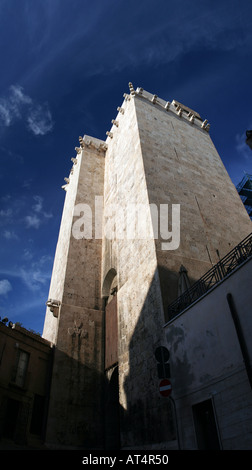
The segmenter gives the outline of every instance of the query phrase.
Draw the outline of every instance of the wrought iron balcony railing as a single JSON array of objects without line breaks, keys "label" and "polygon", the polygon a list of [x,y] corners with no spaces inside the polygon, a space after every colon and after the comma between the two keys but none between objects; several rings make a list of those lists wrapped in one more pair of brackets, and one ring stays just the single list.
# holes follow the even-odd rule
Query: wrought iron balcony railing
[{"label": "wrought iron balcony railing", "polygon": [[168,312],[167,321],[171,320],[197,300],[204,295],[237,268],[242,263],[252,256],[252,233],[251,233],[214,266],[172,303],[168,307]]}]

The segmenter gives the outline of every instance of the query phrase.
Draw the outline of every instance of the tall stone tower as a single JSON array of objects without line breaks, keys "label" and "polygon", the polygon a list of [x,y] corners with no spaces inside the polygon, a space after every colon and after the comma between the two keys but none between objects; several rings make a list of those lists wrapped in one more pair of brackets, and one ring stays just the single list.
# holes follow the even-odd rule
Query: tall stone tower
[{"label": "tall stone tower", "polygon": [[[56,344],[48,420],[47,443],[51,445],[88,448],[119,447],[126,448],[177,447],[172,403],[159,395],[156,349],[164,344],[163,330],[168,305],[178,296],[178,278],[181,265],[186,268],[191,281],[197,280],[215,263],[246,236],[251,230],[251,222],[238,194],[225,169],[209,135],[209,125],[198,113],[175,101],[167,102],[141,88],[135,90],[130,83],[130,93],[125,95],[105,142],[88,136],[82,137],[66,186],[66,197],[53,270],[43,336]],[[140,224],[145,230],[138,231]]]}]

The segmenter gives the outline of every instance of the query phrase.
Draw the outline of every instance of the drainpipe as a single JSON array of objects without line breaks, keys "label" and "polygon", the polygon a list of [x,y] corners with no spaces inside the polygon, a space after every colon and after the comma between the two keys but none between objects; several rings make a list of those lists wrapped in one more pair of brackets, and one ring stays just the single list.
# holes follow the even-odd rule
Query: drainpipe
[{"label": "drainpipe", "polygon": [[249,354],[246,343],[243,333],[239,318],[234,302],[233,298],[231,293],[227,293],[227,300],[232,317],[236,331],[241,350],[246,370],[248,378],[251,387],[252,389],[252,368],[251,366]]}]

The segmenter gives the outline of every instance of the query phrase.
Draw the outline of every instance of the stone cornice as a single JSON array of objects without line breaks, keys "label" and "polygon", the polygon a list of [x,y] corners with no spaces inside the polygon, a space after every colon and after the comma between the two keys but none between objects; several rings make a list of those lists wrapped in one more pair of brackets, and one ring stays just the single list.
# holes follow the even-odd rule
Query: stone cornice
[{"label": "stone cornice", "polygon": [[[207,120],[203,120],[197,112],[182,104],[175,100],[171,102],[164,100],[157,95],[149,93],[141,87],[139,87],[135,90],[131,81],[129,84],[129,89],[130,93],[123,93],[124,101],[124,105],[133,98],[134,99],[135,97],[146,100],[153,105],[159,107],[164,111],[173,113],[179,118],[185,120],[189,125],[193,125],[209,133],[210,125]],[[66,190],[70,182],[70,176],[74,170],[74,166],[78,164],[79,156],[83,150],[89,148],[101,152],[105,156],[109,144],[109,140],[113,138],[113,133],[119,125],[119,114],[125,115],[125,105],[121,107],[117,107],[118,114],[117,119],[111,119],[112,126],[111,130],[106,132],[107,139],[104,141],[90,136],[84,135],[84,137],[79,136],[79,147],[75,147],[76,157],[71,159],[73,163],[69,178],[65,178],[66,184],[61,188]]]},{"label": "stone cornice", "polygon": [[66,191],[70,182],[70,177],[73,173],[74,172],[74,168],[78,163],[78,162],[83,150],[89,148],[87,149],[92,149],[102,153],[105,157],[105,153],[107,149],[107,145],[105,141],[89,136],[85,135],[83,136],[85,137],[79,136],[79,143],[80,147],[75,147],[76,155],[75,157],[71,158],[71,160],[73,163],[70,173],[68,178],[64,178],[64,180],[66,184],[60,187]]},{"label": "stone cornice", "polygon": [[195,125],[208,132],[210,129],[210,125],[207,120],[203,120],[199,114],[195,111],[182,104],[175,100],[171,101],[173,102],[166,101],[159,97],[155,94],[152,94],[148,92],[141,87],[139,87],[135,90],[131,82],[129,84],[130,96],[139,97],[148,101],[154,105],[159,107],[163,109],[164,111],[173,113],[177,116],[183,119],[192,125]]}]

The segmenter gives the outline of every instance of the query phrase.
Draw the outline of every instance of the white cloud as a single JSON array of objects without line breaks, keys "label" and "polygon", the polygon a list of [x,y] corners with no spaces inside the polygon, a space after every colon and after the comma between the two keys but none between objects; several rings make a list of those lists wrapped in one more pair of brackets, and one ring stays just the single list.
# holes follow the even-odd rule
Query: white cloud
[{"label": "white cloud", "polygon": [[10,283],[7,279],[4,279],[0,281],[0,295],[5,295],[10,291],[12,290],[12,287]]},{"label": "white cloud", "polygon": [[33,198],[35,202],[35,203],[32,207],[32,211],[33,209],[34,213],[25,217],[25,220],[27,228],[33,228],[38,229],[43,222],[47,219],[51,218],[54,216],[50,213],[48,213],[43,210],[43,199],[40,195],[35,195]]},{"label": "white cloud", "polygon": [[27,119],[28,124],[28,128],[36,135],[44,135],[51,131],[54,125],[53,121],[52,120],[52,116],[47,103],[43,104],[45,105],[38,105],[31,110],[30,114]]},{"label": "white cloud", "polygon": [[[0,275],[4,277],[8,277],[15,278],[23,282],[28,289],[33,292],[40,292],[42,287],[47,287],[49,282],[50,282],[53,259],[50,255],[44,255],[40,257],[36,258],[35,255],[27,251],[25,254],[26,258],[21,266],[14,266],[13,268],[3,269],[2,270],[0,266]],[[7,279],[3,279],[0,283],[0,294],[5,294],[13,288],[10,283]]]},{"label": "white cloud", "polygon": [[28,96],[24,94],[22,87],[13,85],[9,87],[11,88],[10,89],[12,94],[11,97],[11,102],[12,102],[14,107],[18,107],[23,104],[32,104],[32,99]]},{"label": "white cloud", "polygon": [[7,94],[0,98],[0,125],[8,127],[17,121],[22,119],[27,122],[27,127],[35,136],[41,135],[41,136],[46,134],[52,130],[54,125],[52,118],[51,112],[47,103],[40,104],[35,102],[32,98],[24,93],[23,88],[17,85],[11,85]]},{"label": "white cloud", "polygon": [[18,240],[18,236],[17,235],[14,231],[6,230],[5,230],[3,234],[4,238],[6,238],[8,240]]},{"label": "white cloud", "polygon": [[[51,256],[45,255],[30,264],[28,268],[23,266],[20,270],[19,275],[22,280],[28,288],[30,290],[35,292],[40,290],[42,286],[46,286],[49,281],[51,276],[51,264],[52,260]],[[50,269],[47,268],[50,267]]]},{"label": "white cloud", "polygon": [[2,209],[0,211],[0,216],[3,217],[7,217],[5,218],[11,217],[13,212],[11,208],[7,208],[9,209],[4,209],[6,210]]},{"label": "white cloud", "polygon": [[40,196],[36,195],[32,198],[35,200],[36,204],[33,206],[32,207],[35,212],[41,212],[43,204],[43,198]]},{"label": "white cloud", "polygon": [[0,118],[6,127],[10,125],[12,120],[10,110],[9,111],[8,106],[2,103],[0,103]]},{"label": "white cloud", "polygon": [[23,89],[21,87],[12,85],[9,89],[8,95],[0,99],[0,117],[6,126],[10,126],[16,119],[20,119],[22,115],[22,111],[24,106],[32,103],[31,98],[23,93]]},{"label": "white cloud", "polygon": [[29,215],[25,217],[25,221],[26,221],[27,228],[33,228],[38,229],[41,224],[41,219],[35,214],[33,215]]},{"label": "white cloud", "polygon": [[26,249],[24,249],[23,254],[23,258],[24,260],[29,261],[33,258],[33,254],[30,250]]}]

